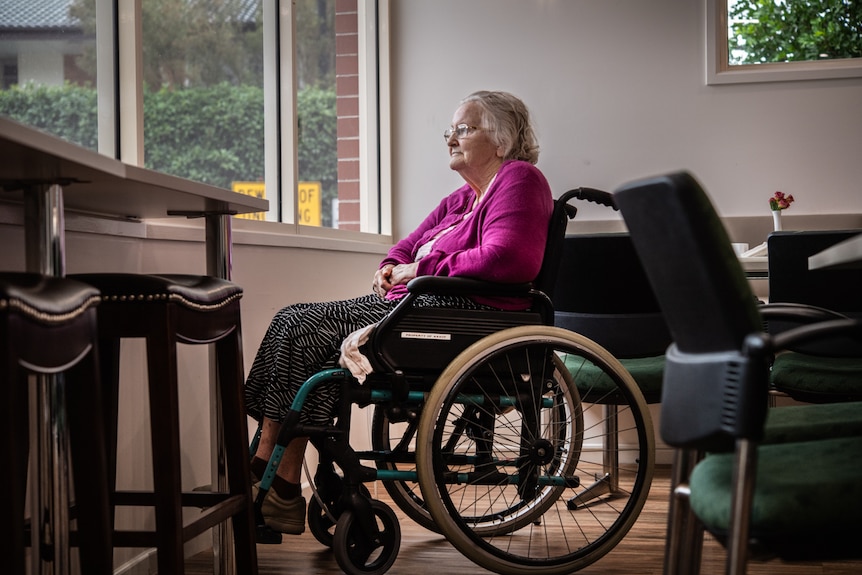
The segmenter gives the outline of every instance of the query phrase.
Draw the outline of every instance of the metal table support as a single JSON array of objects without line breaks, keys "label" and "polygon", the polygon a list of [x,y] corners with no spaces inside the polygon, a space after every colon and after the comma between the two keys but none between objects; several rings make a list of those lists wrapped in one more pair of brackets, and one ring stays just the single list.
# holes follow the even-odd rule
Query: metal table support
[{"label": "metal table support", "polygon": [[[204,213],[206,225],[206,252],[207,274],[227,280],[231,280],[232,257],[231,215],[224,213]],[[221,398],[218,387],[220,383],[217,378],[215,350],[210,348],[210,388],[212,485],[215,491],[227,491],[226,467]],[[224,523],[213,528],[214,575],[235,575],[231,527],[229,523]]]},{"label": "metal table support", "polygon": [[[69,541],[69,472],[68,463],[69,441],[65,409],[65,390],[62,375],[41,375],[36,377],[35,397],[31,409],[31,420],[35,429],[35,445],[31,452],[31,525],[31,564],[33,573],[49,573],[64,575],[70,572]],[[65,256],[63,190],[60,183],[31,183],[24,187],[26,262],[27,271],[61,277],[65,275]]]}]

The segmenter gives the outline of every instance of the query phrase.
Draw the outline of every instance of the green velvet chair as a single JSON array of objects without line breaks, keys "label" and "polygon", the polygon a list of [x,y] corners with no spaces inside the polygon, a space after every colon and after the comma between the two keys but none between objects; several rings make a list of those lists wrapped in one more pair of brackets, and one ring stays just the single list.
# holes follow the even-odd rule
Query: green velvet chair
[{"label": "green velvet chair", "polygon": [[614,194],[674,340],[667,352],[663,382],[660,433],[665,442],[676,448],[664,573],[698,573],[704,528],[727,546],[727,573],[745,573],[748,557],[781,557],[789,560],[862,557],[862,453],[862,404],[824,404],[768,409],[769,369],[774,354],[800,343],[840,335],[862,337],[862,323],[842,317],[819,320],[809,307],[799,306],[800,315],[809,322],[777,335],[765,334],[761,314],[725,230],[705,192],[691,175],[683,172],[632,182]]},{"label": "green velvet chair", "polygon": [[[665,351],[672,339],[628,233],[569,234],[564,240],[557,280],[552,297],[555,313],[555,325],[583,335],[598,343],[615,356],[632,376],[648,403],[656,403],[660,400]],[[606,373],[594,365],[579,365],[573,374],[583,401],[603,404],[605,435],[609,440],[602,447],[602,474],[594,478],[577,497],[579,503],[587,502],[601,496],[612,496],[618,491],[619,463],[619,404],[623,402],[610,391],[618,389],[614,382],[608,380]]]},{"label": "green velvet chair", "polygon": [[[769,300],[771,305],[789,303],[810,305],[833,310],[852,318],[862,319],[862,269],[840,268],[808,270],[808,257],[857,234],[862,230],[814,230],[810,231],[786,231],[771,233],[768,239],[769,267]],[[799,401],[815,403],[862,400],[862,343],[846,338],[833,338],[798,345],[776,356],[771,373],[771,382],[774,389]],[[786,319],[771,319],[767,316],[769,333],[780,333],[799,324]]]}]

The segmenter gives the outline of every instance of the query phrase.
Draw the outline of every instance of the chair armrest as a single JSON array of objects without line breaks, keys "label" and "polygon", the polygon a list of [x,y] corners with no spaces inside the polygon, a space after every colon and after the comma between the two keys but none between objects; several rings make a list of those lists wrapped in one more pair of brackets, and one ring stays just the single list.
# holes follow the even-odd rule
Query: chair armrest
[{"label": "chair armrest", "polygon": [[841,319],[848,319],[847,315],[825,308],[805,304],[780,302],[766,304],[759,306],[758,310],[763,318],[767,320],[784,320],[793,321],[796,323],[811,323],[830,320]]},{"label": "chair armrest", "polygon": [[843,319],[832,319],[809,324],[789,329],[771,337],[772,347],[774,351],[790,349],[801,344],[832,336],[847,336],[862,344],[862,321],[854,319],[847,318]]},{"label": "chair armrest", "polygon": [[796,303],[776,302],[760,307],[761,316],[766,322],[765,330],[775,338],[782,337],[776,345],[781,349],[822,357],[862,357],[862,338],[853,326],[855,322],[862,321],[857,313],[846,314],[817,306]]}]

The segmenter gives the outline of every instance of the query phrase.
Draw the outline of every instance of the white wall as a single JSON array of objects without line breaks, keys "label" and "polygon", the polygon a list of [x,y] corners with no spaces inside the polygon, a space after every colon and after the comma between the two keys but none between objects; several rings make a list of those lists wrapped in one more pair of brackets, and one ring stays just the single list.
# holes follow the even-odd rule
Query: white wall
[{"label": "white wall", "polygon": [[[766,200],[778,189],[797,198],[788,215],[862,213],[862,79],[709,86],[705,84],[705,0],[392,0],[392,75],[395,235],[406,234],[441,197],[460,183],[456,175],[449,172],[442,134],[461,98],[477,89],[504,89],[522,97],[534,114],[542,150],[539,163],[557,195],[578,185],[610,189],[633,179],[679,169],[689,169],[702,181],[723,216],[769,216]],[[578,219],[605,219],[608,211],[594,206],[580,211]]]}]

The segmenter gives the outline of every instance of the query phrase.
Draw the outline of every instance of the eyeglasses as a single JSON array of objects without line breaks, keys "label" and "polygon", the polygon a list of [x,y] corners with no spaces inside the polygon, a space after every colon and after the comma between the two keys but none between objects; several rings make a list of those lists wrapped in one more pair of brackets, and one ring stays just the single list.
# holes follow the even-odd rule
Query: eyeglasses
[{"label": "eyeglasses", "polygon": [[458,124],[457,126],[448,128],[443,132],[444,140],[448,141],[454,133],[459,139],[465,137],[474,131],[482,128],[476,126],[472,126],[465,124]]}]

